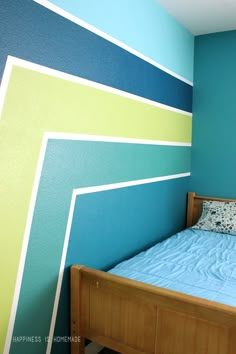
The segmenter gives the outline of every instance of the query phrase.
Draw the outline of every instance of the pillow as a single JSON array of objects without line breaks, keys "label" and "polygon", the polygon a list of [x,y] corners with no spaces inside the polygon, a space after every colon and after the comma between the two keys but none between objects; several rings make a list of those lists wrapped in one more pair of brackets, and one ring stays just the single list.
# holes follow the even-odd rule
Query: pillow
[{"label": "pillow", "polygon": [[195,229],[199,229],[221,233],[225,233],[233,235],[236,235],[236,202],[231,202],[209,201],[203,201],[203,207],[202,214],[200,218],[197,223],[192,227]]}]

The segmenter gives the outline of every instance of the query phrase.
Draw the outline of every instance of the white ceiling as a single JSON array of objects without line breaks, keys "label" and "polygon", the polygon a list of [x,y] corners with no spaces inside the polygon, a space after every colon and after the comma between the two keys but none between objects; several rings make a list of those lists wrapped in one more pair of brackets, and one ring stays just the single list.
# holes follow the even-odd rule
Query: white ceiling
[{"label": "white ceiling", "polygon": [[236,0],[158,0],[159,3],[173,16],[181,23],[191,32],[195,35],[206,34],[208,33],[219,32],[236,29]]}]

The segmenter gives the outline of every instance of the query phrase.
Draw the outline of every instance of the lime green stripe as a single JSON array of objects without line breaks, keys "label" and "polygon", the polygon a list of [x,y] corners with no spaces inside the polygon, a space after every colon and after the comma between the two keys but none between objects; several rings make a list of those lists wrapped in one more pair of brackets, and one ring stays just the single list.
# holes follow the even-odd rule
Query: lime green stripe
[{"label": "lime green stripe", "polygon": [[[55,122],[57,130],[68,131],[77,131],[79,126],[79,133],[114,136],[118,136],[141,139],[181,142],[191,142],[191,117],[186,115],[150,105],[96,89],[38,73],[15,67],[13,80],[24,84],[22,95],[19,104],[26,105],[27,109],[25,113],[35,120],[40,119],[40,129],[44,124],[47,130],[55,130]],[[36,110],[38,103],[40,101],[40,109]],[[29,100],[37,105],[29,105]]]},{"label": "lime green stripe", "polygon": [[[43,132],[48,131],[56,131],[85,134],[104,135],[143,139],[191,142],[191,117],[166,110],[95,89],[21,68],[14,67],[8,89],[1,121],[0,122],[0,164],[1,168],[0,183],[0,195],[1,231],[4,237],[1,243],[0,255],[1,285],[4,290],[0,301],[0,353],[3,348],[11,307],[20,254],[31,194]],[[9,255],[11,255],[11,263],[6,272],[5,268],[9,261]]]}]

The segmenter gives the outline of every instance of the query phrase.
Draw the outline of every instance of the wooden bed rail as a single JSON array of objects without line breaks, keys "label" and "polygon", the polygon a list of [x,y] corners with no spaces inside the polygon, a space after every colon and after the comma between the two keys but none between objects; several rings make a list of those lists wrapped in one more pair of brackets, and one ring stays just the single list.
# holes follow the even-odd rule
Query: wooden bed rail
[{"label": "wooden bed rail", "polygon": [[80,341],[72,341],[71,348],[71,354],[79,354],[84,353],[84,337],[124,354],[236,354],[236,308],[146,284],[82,266],[76,265],[71,268],[71,337],[80,337]]}]

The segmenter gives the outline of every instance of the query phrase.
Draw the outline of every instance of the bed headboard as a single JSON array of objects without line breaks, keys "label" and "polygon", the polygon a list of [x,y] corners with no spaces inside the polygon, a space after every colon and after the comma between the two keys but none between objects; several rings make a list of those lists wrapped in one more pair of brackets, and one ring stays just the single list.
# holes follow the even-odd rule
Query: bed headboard
[{"label": "bed headboard", "polygon": [[215,198],[203,196],[198,196],[193,192],[188,192],[188,196],[187,217],[186,227],[190,227],[194,225],[198,220],[201,215],[202,211],[202,204],[204,200],[226,201],[232,201],[236,202],[236,200],[231,199]]}]

